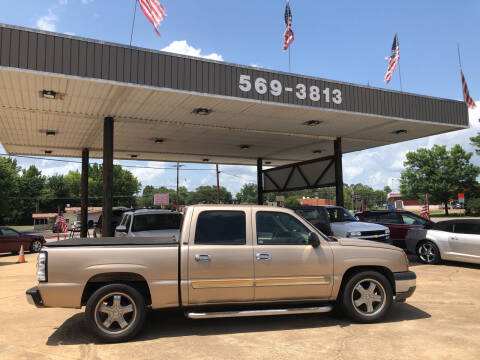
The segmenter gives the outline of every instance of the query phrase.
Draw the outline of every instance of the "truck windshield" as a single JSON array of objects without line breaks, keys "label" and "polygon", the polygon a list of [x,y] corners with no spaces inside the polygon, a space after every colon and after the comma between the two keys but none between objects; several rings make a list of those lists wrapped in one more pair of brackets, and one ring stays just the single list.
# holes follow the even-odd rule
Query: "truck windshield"
[{"label": "truck windshield", "polygon": [[357,221],[357,219],[347,210],[343,208],[339,207],[334,207],[336,208],[327,208],[330,223],[337,222]]},{"label": "truck windshield", "polygon": [[168,213],[160,213],[156,214],[135,215],[133,221],[132,232],[149,231],[156,230],[179,229],[181,224],[182,218],[182,214]]}]

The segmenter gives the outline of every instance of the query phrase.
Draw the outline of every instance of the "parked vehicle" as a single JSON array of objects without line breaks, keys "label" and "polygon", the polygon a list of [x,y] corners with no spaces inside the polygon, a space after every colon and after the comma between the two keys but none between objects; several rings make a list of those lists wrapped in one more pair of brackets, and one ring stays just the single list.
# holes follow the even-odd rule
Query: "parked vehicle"
[{"label": "parked vehicle", "polygon": [[[341,237],[349,237],[390,243],[390,233],[387,227],[380,225],[361,222],[346,209],[339,206],[307,206],[308,211],[303,210],[304,207],[294,207],[292,208],[295,212],[309,221],[313,222],[309,219],[314,219],[317,228],[326,234],[323,229],[330,231],[330,235]],[[325,222],[327,221],[326,225],[322,225],[319,228],[317,225]],[[309,211],[311,208],[315,208],[316,212]]]},{"label": "parked vehicle", "polygon": [[414,292],[416,285],[416,274],[410,271],[405,253],[400,249],[383,243],[353,239],[334,239],[325,236],[307,221],[288,209],[262,206],[208,205],[195,205],[186,210],[179,241],[168,238],[129,237],[96,239],[74,239],[49,243],[39,255],[37,273],[39,285],[27,291],[27,301],[39,307],[56,307],[79,308],[86,306],[86,317],[91,329],[105,341],[120,341],[133,337],[141,328],[145,320],[147,305],[153,309],[181,308],[187,317],[195,319],[203,318],[329,312],[336,303],[355,321],[367,323],[378,321],[387,313],[393,301],[403,301]]},{"label": "parked vehicle", "polygon": [[364,211],[356,214],[360,221],[379,224],[388,227],[390,231],[390,238],[393,244],[394,245],[405,249],[405,239],[410,228],[411,229],[427,229],[432,227],[435,223],[408,211],[394,210],[373,210],[371,211]]},{"label": "parked vehicle", "polygon": [[333,235],[333,233],[330,224],[328,212],[318,206],[298,206],[294,207],[288,207],[293,210],[302,217],[307,220],[324,234],[328,236]]},{"label": "parked vehicle", "polygon": [[43,236],[39,234],[24,234],[16,230],[9,227],[4,226],[0,226],[0,252],[10,252],[15,253],[19,252],[21,246],[23,244],[24,250],[34,252],[39,252],[44,244],[45,244],[45,240]]},{"label": "parked vehicle", "polygon": [[143,210],[130,211],[123,214],[119,225],[116,227],[115,236],[144,237],[172,237],[179,240],[180,230],[183,215],[177,211],[149,209],[141,209]]},{"label": "parked vehicle", "polygon": [[[132,209],[124,208],[114,208],[112,211],[112,234],[114,233],[116,228],[120,223],[123,213],[127,211],[130,211]],[[94,237],[101,237],[102,232],[103,214],[101,214],[97,222],[94,227],[93,234]]]},{"label": "parked vehicle", "polygon": [[458,219],[438,222],[433,228],[424,230],[414,229],[409,230],[406,240],[406,245],[409,252],[416,254],[421,262],[427,264],[437,264],[442,260],[449,260],[473,263],[480,263],[480,220],[472,219]]}]

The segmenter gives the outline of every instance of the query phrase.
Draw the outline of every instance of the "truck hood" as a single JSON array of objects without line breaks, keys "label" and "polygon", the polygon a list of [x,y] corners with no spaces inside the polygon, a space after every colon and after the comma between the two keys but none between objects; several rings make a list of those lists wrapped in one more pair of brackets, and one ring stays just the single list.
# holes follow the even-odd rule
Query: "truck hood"
[{"label": "truck hood", "polygon": [[346,222],[331,223],[332,228],[333,227],[338,226],[348,231],[366,231],[385,230],[388,228],[382,225],[364,222],[356,221],[348,221]]},{"label": "truck hood", "polygon": [[392,245],[374,241],[364,240],[352,238],[337,238],[338,243],[342,246],[348,246],[365,247],[380,248],[393,250],[397,250],[401,251],[402,250]]}]

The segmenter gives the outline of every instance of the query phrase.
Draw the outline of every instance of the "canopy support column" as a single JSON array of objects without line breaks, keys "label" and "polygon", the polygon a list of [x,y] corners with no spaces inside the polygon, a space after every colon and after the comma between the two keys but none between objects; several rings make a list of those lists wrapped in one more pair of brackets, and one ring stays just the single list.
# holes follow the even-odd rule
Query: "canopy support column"
[{"label": "canopy support column", "polygon": [[258,158],[257,161],[257,201],[258,205],[263,205],[263,200],[264,202],[263,195],[263,179],[262,158]]},{"label": "canopy support column", "polygon": [[102,237],[109,237],[113,236],[112,231],[112,217],[113,195],[113,158],[114,136],[114,120],[111,116],[104,119],[103,154],[103,201],[102,224]]},{"label": "canopy support column", "polygon": [[344,207],[344,194],[343,187],[342,152],[342,145],[341,138],[337,138],[334,142],[334,147],[335,169],[335,175],[336,197],[336,205]]},{"label": "canopy support column", "polygon": [[88,189],[89,155],[89,149],[85,147],[82,151],[82,162],[81,185],[81,215],[80,219],[81,223],[81,230],[80,237],[87,237],[88,233]]}]

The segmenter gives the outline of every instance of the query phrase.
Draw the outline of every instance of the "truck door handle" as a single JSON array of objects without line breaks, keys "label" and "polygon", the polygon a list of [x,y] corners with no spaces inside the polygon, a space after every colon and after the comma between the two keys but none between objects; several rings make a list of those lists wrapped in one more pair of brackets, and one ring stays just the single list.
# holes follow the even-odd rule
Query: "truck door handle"
[{"label": "truck door handle", "polygon": [[260,261],[267,261],[272,259],[272,257],[270,253],[257,253],[256,255],[256,259]]},{"label": "truck door handle", "polygon": [[198,262],[210,262],[211,260],[211,256],[208,254],[196,254],[195,256],[195,260]]},{"label": "truck door handle", "polygon": [[453,236],[448,239],[452,240],[458,240],[458,238],[454,236]]}]

